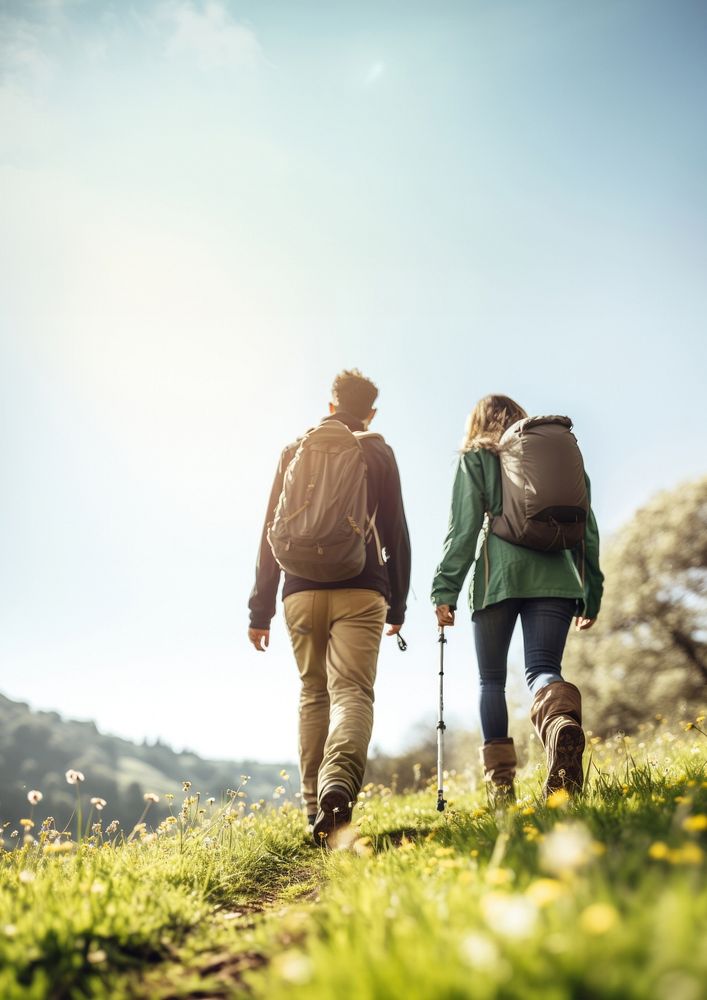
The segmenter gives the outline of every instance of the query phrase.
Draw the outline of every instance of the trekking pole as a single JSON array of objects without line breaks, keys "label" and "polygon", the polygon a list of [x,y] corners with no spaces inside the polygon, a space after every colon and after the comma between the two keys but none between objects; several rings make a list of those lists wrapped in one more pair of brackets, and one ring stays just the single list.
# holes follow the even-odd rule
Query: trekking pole
[{"label": "trekking pole", "polygon": [[443,786],[444,776],[443,760],[444,752],[444,734],[446,727],[443,718],[443,690],[444,668],[444,647],[447,642],[444,631],[444,626],[439,626],[440,657],[439,682],[439,710],[437,728],[437,783],[438,787],[437,796],[437,811],[444,811],[446,803]]}]

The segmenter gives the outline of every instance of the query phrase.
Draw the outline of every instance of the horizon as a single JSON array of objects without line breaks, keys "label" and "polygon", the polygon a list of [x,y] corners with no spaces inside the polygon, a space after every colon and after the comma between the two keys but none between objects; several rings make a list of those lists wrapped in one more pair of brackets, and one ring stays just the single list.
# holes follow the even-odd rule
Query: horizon
[{"label": "horizon", "polygon": [[[0,3],[0,214],[3,311],[0,317],[0,444],[4,458],[0,516],[0,659],[6,696],[138,742],[160,740],[212,760],[295,760],[298,678],[279,607],[266,656],[247,645],[247,604],[271,480],[282,448],[325,414],[332,378],[342,368],[360,367],[381,389],[374,424],[396,452],[414,551],[404,655],[384,637],[378,673],[373,747],[396,753],[420,725],[436,725],[436,630],[428,593],[446,529],[455,456],[467,413],[486,392],[504,391],[531,412],[569,413],[584,453],[603,544],[654,494],[705,474],[704,399],[707,236],[706,7],[626,0],[569,8],[557,1],[425,5],[366,2],[334,10],[312,4],[146,0],[139,9],[69,0]],[[470,623],[460,594],[460,615],[447,649],[448,725],[476,728],[476,679]],[[522,704],[518,634],[511,655],[514,690]]]}]

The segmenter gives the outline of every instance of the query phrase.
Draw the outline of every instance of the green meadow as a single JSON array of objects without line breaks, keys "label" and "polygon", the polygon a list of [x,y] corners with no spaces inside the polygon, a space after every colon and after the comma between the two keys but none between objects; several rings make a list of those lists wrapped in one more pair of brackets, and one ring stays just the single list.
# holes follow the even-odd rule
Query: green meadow
[{"label": "green meadow", "polygon": [[386,785],[365,786],[353,822],[329,852],[313,846],[284,774],[270,801],[249,801],[247,776],[219,802],[204,798],[186,781],[183,800],[170,800],[170,816],[151,828],[149,795],[144,814],[130,830],[102,823],[100,804],[83,801],[80,781],[75,782],[76,810],[67,829],[58,829],[45,799],[27,807],[27,817],[17,830],[5,829],[0,890],[0,994],[1,998],[136,997],[157,1000],[180,997],[331,998],[594,998],[699,1000],[707,989],[707,880],[707,740],[701,715],[688,722],[650,721],[630,737],[590,738],[585,761],[588,787],[577,801],[559,791],[547,803],[541,799],[542,761],[532,738],[516,805],[501,813],[492,808],[476,767],[447,777],[447,811],[438,814],[432,786],[397,795]]}]

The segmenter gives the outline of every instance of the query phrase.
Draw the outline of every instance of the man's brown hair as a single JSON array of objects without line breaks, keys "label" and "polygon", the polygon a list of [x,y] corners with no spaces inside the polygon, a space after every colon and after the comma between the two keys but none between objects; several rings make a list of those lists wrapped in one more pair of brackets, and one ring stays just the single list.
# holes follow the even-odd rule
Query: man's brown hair
[{"label": "man's brown hair", "polygon": [[375,384],[357,369],[341,371],[334,380],[332,387],[332,400],[337,410],[342,410],[361,420],[365,420],[372,409],[378,394],[378,389]]}]

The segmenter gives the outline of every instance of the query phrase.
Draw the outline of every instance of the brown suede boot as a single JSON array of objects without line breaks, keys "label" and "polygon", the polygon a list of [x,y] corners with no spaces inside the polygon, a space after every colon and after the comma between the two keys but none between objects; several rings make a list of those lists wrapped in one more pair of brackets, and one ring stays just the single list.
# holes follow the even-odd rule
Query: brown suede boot
[{"label": "brown suede boot", "polygon": [[583,784],[582,756],[585,745],[585,738],[581,726],[581,696],[577,687],[569,682],[560,681],[547,684],[536,694],[531,709],[531,720],[546,751],[548,773],[544,791],[545,797],[562,787],[572,794],[581,791]]},{"label": "brown suede boot", "polygon": [[514,779],[516,772],[517,760],[514,745],[512,738],[499,738],[485,741],[480,750],[480,756],[489,793],[494,807],[501,807],[515,801]]}]

